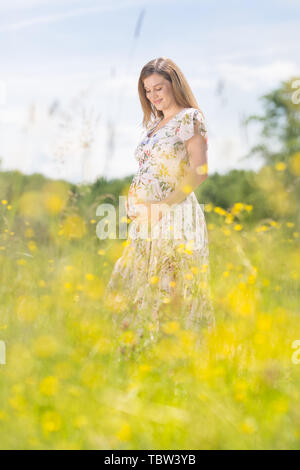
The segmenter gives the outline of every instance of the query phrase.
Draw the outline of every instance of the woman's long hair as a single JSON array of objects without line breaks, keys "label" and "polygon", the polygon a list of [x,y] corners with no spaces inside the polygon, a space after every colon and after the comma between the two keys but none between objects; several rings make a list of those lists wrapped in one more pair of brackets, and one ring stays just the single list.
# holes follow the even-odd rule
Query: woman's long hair
[{"label": "woman's long hair", "polygon": [[202,112],[185,77],[179,68],[170,58],[160,57],[150,61],[142,68],[138,83],[138,91],[144,115],[142,125],[147,128],[153,123],[152,117],[155,119],[163,117],[163,113],[161,110],[157,110],[151,103],[147,97],[143,82],[146,78],[154,73],[160,74],[172,84],[173,92],[177,105],[186,108],[192,107],[198,109]]}]

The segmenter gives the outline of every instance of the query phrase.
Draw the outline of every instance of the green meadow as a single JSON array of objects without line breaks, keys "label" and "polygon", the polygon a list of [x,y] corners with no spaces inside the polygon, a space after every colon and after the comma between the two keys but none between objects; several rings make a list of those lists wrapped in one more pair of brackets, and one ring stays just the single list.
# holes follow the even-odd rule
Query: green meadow
[{"label": "green meadow", "polygon": [[[51,180],[39,174],[24,175],[17,171],[0,171],[0,449],[300,449],[300,417],[299,226],[300,132],[299,105],[291,100],[291,81],[264,97],[264,115],[248,117],[261,125],[261,136],[251,154],[259,152],[264,162],[259,171],[233,170],[225,175],[213,174],[195,191],[200,203],[204,201],[209,240],[212,297],[217,327],[213,332],[204,330],[199,347],[196,332],[183,329],[179,323],[169,318],[162,322],[159,339],[152,343],[137,338],[134,330],[115,331],[114,321],[120,313],[104,294],[112,268],[128,242],[120,239],[99,239],[95,230],[101,217],[95,216],[98,205],[106,201],[117,206],[119,195],[127,195],[131,178],[108,180],[101,178],[91,184],[77,185],[61,180]],[[275,153],[270,143],[275,137],[280,145]]]}]

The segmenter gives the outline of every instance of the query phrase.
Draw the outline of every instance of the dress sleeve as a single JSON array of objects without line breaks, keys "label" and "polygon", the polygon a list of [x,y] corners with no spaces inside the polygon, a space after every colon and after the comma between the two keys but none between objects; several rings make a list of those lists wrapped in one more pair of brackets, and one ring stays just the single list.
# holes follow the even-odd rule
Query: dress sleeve
[{"label": "dress sleeve", "polygon": [[192,137],[193,135],[198,134],[202,135],[207,143],[207,131],[205,119],[203,114],[199,109],[194,108],[186,113],[183,116],[179,130],[180,139],[184,142]]}]

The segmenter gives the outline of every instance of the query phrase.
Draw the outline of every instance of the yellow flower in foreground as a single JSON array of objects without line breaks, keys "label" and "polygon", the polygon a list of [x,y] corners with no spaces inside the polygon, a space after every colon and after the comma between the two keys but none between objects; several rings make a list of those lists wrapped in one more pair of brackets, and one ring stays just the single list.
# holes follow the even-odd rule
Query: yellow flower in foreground
[{"label": "yellow flower in foreground", "polygon": [[152,368],[152,366],[148,364],[141,364],[139,367],[140,372],[147,372],[151,370]]},{"label": "yellow flower in foreground", "polygon": [[210,203],[206,204],[204,204],[204,208],[205,212],[211,212],[213,209],[213,205]]},{"label": "yellow flower in foreground", "polygon": [[86,279],[89,280],[94,280],[95,278],[93,274],[91,273],[87,273],[85,276]]},{"label": "yellow flower in foreground", "polygon": [[229,213],[231,214],[227,214],[227,216],[225,218],[225,223],[227,224],[231,224],[233,222],[234,218],[233,214]]},{"label": "yellow flower in foreground", "polygon": [[71,290],[72,288],[72,284],[70,282],[66,282],[65,284],[64,282],[64,286],[66,290]]},{"label": "yellow flower in foreground", "polygon": [[246,380],[242,379],[237,379],[234,384],[234,390],[235,392],[234,397],[236,401],[244,401],[246,397],[246,393],[249,386],[248,382]]},{"label": "yellow flower in foreground", "polygon": [[252,274],[248,276],[248,284],[255,284],[256,280],[256,275],[255,275]]},{"label": "yellow flower in foreground", "polygon": [[59,383],[57,378],[53,376],[49,376],[42,380],[42,381],[40,384],[40,392],[45,395],[51,396],[56,394],[58,390],[59,386]]},{"label": "yellow flower in foreground", "polygon": [[183,252],[185,248],[183,247],[185,247],[184,243],[180,243],[178,247],[177,246],[176,251],[180,252],[179,253]]},{"label": "yellow flower in foreground", "polygon": [[242,203],[235,203],[232,208],[231,213],[233,214],[237,214],[246,206]]},{"label": "yellow flower in foreground", "polygon": [[189,272],[185,274],[184,277],[185,279],[189,280],[193,279],[193,274]]},{"label": "yellow flower in foreground", "polygon": [[257,429],[257,427],[255,419],[251,417],[247,417],[245,421],[240,424],[240,430],[244,433],[249,434],[253,434]]},{"label": "yellow flower in foreground", "polygon": [[7,418],[7,416],[5,412],[1,410],[0,411],[0,420],[6,420]]},{"label": "yellow flower in foreground", "polygon": [[188,185],[185,185],[181,187],[182,191],[186,194],[189,194],[193,190],[192,186]]},{"label": "yellow flower in foreground", "polygon": [[286,164],[283,162],[277,162],[275,165],[275,169],[278,171],[284,171],[286,168]]},{"label": "yellow flower in foreground", "polygon": [[57,194],[46,193],[44,196],[44,204],[48,212],[49,213],[54,214],[58,214],[62,209],[64,205],[64,201],[62,200],[60,196],[56,195]]},{"label": "yellow flower in foreground", "polygon": [[30,241],[29,241],[27,245],[29,250],[32,252],[36,251],[37,250],[37,246],[35,242],[32,240]]},{"label": "yellow flower in foreground", "polygon": [[135,336],[133,332],[131,331],[125,331],[125,332],[121,334],[120,338],[121,342],[125,343],[126,344],[133,344],[135,341]]},{"label": "yellow flower in foreground", "polygon": [[130,439],[131,435],[131,429],[129,424],[125,423],[121,426],[121,427],[117,434],[115,435],[117,436],[119,440],[123,441],[127,441]]},{"label": "yellow flower in foreground", "polygon": [[64,270],[68,272],[72,271],[74,268],[72,265],[66,265],[65,267],[64,265]]},{"label": "yellow flower in foreground", "polygon": [[3,205],[5,205],[9,202],[7,200],[3,200],[1,201]]},{"label": "yellow flower in foreground", "polygon": [[206,164],[202,164],[204,165],[201,165],[197,167],[196,168],[196,172],[200,175],[208,174],[208,165]]},{"label": "yellow flower in foreground", "polygon": [[241,224],[237,224],[234,226],[234,230],[238,231],[242,230],[243,226]]},{"label": "yellow flower in foreground", "polygon": [[24,259],[18,259],[17,262],[17,264],[21,266],[26,264],[26,260]]},{"label": "yellow flower in foreground", "polygon": [[256,323],[259,330],[267,331],[271,329],[272,323],[272,319],[271,315],[267,314],[259,314],[257,318],[257,322]]},{"label": "yellow flower in foreground", "polygon": [[176,332],[180,331],[180,326],[178,322],[174,321],[169,321],[171,322],[167,322],[163,324],[162,325],[162,329],[165,333],[169,334],[178,333]]},{"label": "yellow flower in foreground", "polygon": [[159,278],[158,276],[153,276],[151,277],[149,282],[151,283],[149,284],[156,284],[158,282]]},{"label": "yellow flower in foreground", "polygon": [[42,427],[44,431],[44,432],[48,433],[49,432],[53,432],[58,431],[61,427],[61,418],[59,414],[53,411],[48,411],[42,415]]},{"label": "yellow flower in foreground", "polygon": [[208,264],[203,264],[201,267],[201,273],[203,273],[207,272],[208,268]]},{"label": "yellow flower in foreground", "polygon": [[214,212],[220,215],[226,215],[227,213],[224,209],[218,206],[214,208]]},{"label": "yellow flower in foreground", "polygon": [[263,226],[259,226],[255,228],[255,231],[259,233],[260,232],[267,231],[268,229],[269,228],[265,225],[261,225]]}]

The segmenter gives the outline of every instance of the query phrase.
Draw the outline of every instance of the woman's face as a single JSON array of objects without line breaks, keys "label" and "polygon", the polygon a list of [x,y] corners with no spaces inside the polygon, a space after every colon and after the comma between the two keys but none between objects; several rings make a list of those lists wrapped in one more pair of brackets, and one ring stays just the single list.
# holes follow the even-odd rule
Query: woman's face
[{"label": "woman's face", "polygon": [[167,80],[161,75],[157,73],[154,73],[148,77],[144,81],[144,85],[146,96],[151,103],[159,110],[163,110],[175,104],[175,100],[171,83]]}]

